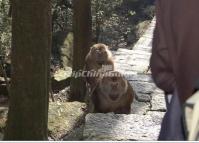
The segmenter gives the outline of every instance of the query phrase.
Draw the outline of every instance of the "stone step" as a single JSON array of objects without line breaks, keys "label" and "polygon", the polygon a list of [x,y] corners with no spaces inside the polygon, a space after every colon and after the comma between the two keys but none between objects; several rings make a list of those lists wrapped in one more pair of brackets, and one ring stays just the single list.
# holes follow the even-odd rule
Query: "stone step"
[{"label": "stone step", "polygon": [[136,140],[143,141],[153,141],[157,140],[160,128],[160,126],[164,113],[158,112],[150,112],[149,114],[145,115],[129,114],[131,115],[113,114],[112,113],[106,114],[100,114],[102,113],[94,114],[89,114],[86,116],[85,125],[83,133],[84,140],[97,141],[127,141],[138,141]]}]

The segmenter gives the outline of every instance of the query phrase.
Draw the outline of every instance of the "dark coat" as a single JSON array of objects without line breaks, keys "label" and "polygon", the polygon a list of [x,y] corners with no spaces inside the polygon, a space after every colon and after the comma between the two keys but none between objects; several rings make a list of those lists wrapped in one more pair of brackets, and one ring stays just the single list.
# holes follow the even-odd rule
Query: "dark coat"
[{"label": "dark coat", "polygon": [[194,83],[199,80],[199,7],[199,0],[156,0],[156,25],[154,33],[153,46],[152,51],[152,55],[150,63],[153,78],[158,87],[169,93],[173,92],[175,87],[177,88],[181,102],[184,103],[187,98],[191,96],[193,89]]}]

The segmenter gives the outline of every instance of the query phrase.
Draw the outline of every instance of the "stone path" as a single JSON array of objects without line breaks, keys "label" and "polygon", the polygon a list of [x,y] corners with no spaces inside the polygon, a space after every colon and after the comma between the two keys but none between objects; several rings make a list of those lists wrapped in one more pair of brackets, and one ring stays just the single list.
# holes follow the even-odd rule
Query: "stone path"
[{"label": "stone path", "polygon": [[154,19],[145,33],[140,39],[134,47],[133,50],[119,49],[115,52],[113,52],[115,59],[116,66],[116,70],[124,74],[129,81],[133,87],[136,93],[136,97],[132,106],[132,114],[128,115],[116,115],[111,113],[107,114],[87,114],[85,124],[83,135],[84,140],[114,140],[118,141],[122,140],[127,141],[135,140],[144,141],[153,141],[157,139],[159,133],[160,127],[161,122],[166,110],[164,99],[164,95],[162,91],[156,87],[151,78],[150,71],[146,73],[149,65],[149,61],[151,54],[152,37],[155,24],[155,19]]}]

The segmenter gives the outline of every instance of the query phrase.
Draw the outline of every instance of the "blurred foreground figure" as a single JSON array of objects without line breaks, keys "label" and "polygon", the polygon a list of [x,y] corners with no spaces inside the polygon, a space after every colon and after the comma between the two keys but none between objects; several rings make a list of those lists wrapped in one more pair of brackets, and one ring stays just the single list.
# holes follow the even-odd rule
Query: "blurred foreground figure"
[{"label": "blurred foreground figure", "polygon": [[182,109],[183,105],[188,98],[192,96],[194,89],[195,83],[199,82],[199,15],[198,17],[199,10],[198,8],[199,4],[199,0],[156,0],[156,17],[157,21],[156,26],[154,33],[153,46],[152,51],[151,64],[152,76],[156,85],[160,88],[165,91],[167,101],[168,109],[163,120],[162,127],[160,133],[159,140],[186,140],[185,133],[186,135],[185,129],[183,125],[183,113]]}]

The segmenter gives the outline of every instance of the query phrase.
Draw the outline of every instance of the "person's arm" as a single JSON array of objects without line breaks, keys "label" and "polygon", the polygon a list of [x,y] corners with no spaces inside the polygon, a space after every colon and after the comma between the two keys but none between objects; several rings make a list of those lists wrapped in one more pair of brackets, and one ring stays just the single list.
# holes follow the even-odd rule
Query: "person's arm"
[{"label": "person's arm", "polygon": [[167,42],[165,37],[164,28],[164,19],[163,21],[164,13],[164,9],[161,8],[161,2],[160,0],[156,0],[156,26],[154,32],[153,42],[152,49],[152,54],[150,62],[152,77],[155,83],[159,88],[163,90],[167,93],[172,93],[174,90],[176,82],[175,81],[175,77],[171,67],[171,63],[169,57],[168,47]]}]

